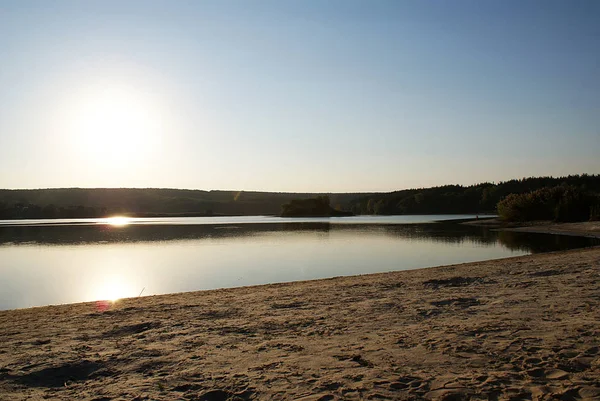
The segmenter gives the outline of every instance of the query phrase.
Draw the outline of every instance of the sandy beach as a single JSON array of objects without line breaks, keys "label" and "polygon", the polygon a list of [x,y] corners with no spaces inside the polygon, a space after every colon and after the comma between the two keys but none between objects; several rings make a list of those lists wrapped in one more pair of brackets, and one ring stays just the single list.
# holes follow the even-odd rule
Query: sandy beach
[{"label": "sandy beach", "polygon": [[596,221],[565,223],[557,223],[549,221],[517,222],[505,222],[495,218],[484,219],[468,221],[461,224],[480,226],[496,230],[505,231],[540,233],[588,237],[593,238],[600,238],[600,222]]},{"label": "sandy beach", "polygon": [[111,305],[92,303],[35,308],[0,312],[0,400],[228,400],[419,400],[599,400],[600,392],[600,248],[587,249],[417,270],[302,282],[127,299]]},{"label": "sandy beach", "polygon": [[544,224],[507,228],[505,230],[520,232],[527,232],[544,233],[564,235],[586,236],[587,237],[600,238],[600,222],[595,221],[593,222],[561,223],[553,223],[549,222]]}]

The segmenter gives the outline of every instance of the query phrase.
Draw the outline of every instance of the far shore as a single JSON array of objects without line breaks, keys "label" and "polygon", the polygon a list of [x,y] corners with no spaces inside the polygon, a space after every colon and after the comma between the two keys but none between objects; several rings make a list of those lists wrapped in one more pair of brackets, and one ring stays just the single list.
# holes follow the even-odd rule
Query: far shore
[{"label": "far shore", "polygon": [[111,400],[436,400],[600,400],[600,279],[600,247],[424,269],[290,283],[123,299],[114,304],[89,303],[0,311],[0,399],[15,400],[37,399],[106,401]]},{"label": "far shore", "polygon": [[522,232],[541,233],[564,235],[581,236],[595,238],[600,238],[600,221],[579,222],[571,223],[557,223],[550,221],[516,222],[504,222],[496,218],[487,219],[471,220],[462,223],[468,225],[480,226],[496,230]]}]

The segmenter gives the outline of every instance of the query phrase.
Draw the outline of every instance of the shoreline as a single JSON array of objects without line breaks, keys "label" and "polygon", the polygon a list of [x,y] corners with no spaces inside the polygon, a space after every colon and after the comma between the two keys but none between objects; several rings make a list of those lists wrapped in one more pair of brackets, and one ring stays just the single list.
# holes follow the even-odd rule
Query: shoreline
[{"label": "shoreline", "polygon": [[495,231],[504,231],[523,232],[577,236],[592,238],[600,238],[600,221],[595,221],[568,223],[557,223],[549,221],[537,221],[521,223],[511,222],[509,223],[500,221],[496,218],[491,219],[474,220],[459,222],[465,225],[485,227]]},{"label": "shoreline", "polygon": [[539,400],[549,397],[589,400],[600,398],[600,315],[599,283],[600,247],[582,249],[404,271],[124,299],[102,312],[97,302],[0,311],[0,393],[12,400],[35,398],[102,400],[123,399],[150,400],[261,400],[423,399],[438,400],[517,398]]},{"label": "shoreline", "polygon": [[600,222],[586,222],[582,223],[553,223],[536,226],[532,226],[508,228],[502,229],[506,231],[523,232],[540,233],[575,236],[579,236],[591,238],[600,238]]}]

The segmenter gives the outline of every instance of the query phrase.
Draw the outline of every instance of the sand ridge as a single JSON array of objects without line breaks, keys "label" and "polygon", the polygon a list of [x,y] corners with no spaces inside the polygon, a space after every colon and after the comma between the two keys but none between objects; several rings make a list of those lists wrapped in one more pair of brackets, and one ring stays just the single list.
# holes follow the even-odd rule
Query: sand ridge
[{"label": "sand ridge", "polygon": [[100,401],[117,400],[420,400],[600,400],[600,248],[588,249],[408,271],[302,282],[127,299],[102,313],[95,303],[56,306],[0,312],[0,400],[76,399]]}]

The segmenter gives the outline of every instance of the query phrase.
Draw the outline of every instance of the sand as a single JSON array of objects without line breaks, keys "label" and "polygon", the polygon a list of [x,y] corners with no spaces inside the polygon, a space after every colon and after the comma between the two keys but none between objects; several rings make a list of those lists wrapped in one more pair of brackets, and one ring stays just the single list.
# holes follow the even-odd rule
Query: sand
[{"label": "sand", "polygon": [[465,400],[600,400],[600,248],[587,249],[409,271],[302,282],[126,299],[101,312],[96,303],[55,306],[0,312],[0,399],[5,400],[264,400]]},{"label": "sand", "polygon": [[489,219],[482,219],[463,222],[462,224],[480,226],[496,230],[507,231],[541,233],[545,233],[563,235],[581,236],[595,238],[600,238],[600,221],[577,222],[571,223],[557,223],[549,221],[515,222],[507,222],[494,218]]},{"label": "sand", "polygon": [[506,228],[505,230],[510,231],[525,232],[546,233],[564,235],[570,235],[600,238],[600,221],[595,221],[593,222],[561,223],[555,223],[547,222],[543,224],[537,224],[529,226]]}]

